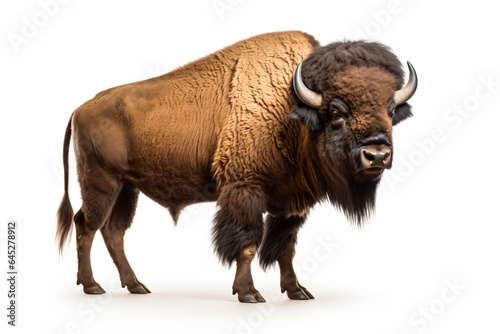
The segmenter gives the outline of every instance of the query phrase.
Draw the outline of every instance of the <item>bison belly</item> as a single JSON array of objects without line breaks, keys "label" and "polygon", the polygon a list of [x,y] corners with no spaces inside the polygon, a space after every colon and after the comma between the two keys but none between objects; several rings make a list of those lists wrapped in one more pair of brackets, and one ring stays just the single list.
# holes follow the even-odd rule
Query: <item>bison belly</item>
[{"label": "bison belly", "polygon": [[145,194],[160,204],[168,208],[175,220],[183,207],[191,204],[216,200],[218,195],[215,182],[210,172],[217,143],[217,129],[209,124],[214,122],[208,117],[214,114],[206,109],[205,120],[201,119],[185,113],[188,106],[184,105],[181,112],[167,108],[160,108],[152,111],[148,108],[146,117],[140,117],[131,123],[130,130],[130,169],[127,175],[136,186]]}]

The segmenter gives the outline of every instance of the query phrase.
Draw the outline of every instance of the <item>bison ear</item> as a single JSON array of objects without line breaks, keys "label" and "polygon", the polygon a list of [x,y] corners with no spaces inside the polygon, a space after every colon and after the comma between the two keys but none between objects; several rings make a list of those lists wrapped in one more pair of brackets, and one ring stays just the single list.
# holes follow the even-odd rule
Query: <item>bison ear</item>
[{"label": "bison ear", "polygon": [[404,103],[396,107],[395,111],[392,117],[392,124],[393,126],[410,117],[414,115],[412,114],[411,110],[411,106],[408,103]]},{"label": "bison ear", "polygon": [[321,121],[318,114],[318,111],[307,106],[303,105],[294,104],[291,111],[289,115],[292,119],[296,120],[302,123],[308,127],[313,131],[317,131],[322,128]]}]

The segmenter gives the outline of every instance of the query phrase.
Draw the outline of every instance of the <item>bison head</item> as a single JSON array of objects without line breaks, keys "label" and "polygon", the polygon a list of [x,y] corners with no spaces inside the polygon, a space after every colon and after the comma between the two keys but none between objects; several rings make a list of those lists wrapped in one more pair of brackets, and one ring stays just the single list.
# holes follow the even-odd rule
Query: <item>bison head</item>
[{"label": "bison head", "polygon": [[408,83],[403,87],[404,81],[402,66],[397,57],[386,47],[378,43],[358,42],[338,42],[316,49],[296,69],[293,79],[292,100],[293,104],[290,116],[309,127],[311,147],[323,173],[332,176],[325,181],[336,180],[334,187],[339,188],[338,180],[349,184],[343,192],[335,191],[327,191],[331,200],[342,207],[348,214],[362,220],[368,208],[373,206],[375,190],[384,170],[391,167],[393,155],[392,134],[392,126],[411,116],[411,108],[407,102],[417,89],[417,77],[414,68],[408,63],[410,75]]}]

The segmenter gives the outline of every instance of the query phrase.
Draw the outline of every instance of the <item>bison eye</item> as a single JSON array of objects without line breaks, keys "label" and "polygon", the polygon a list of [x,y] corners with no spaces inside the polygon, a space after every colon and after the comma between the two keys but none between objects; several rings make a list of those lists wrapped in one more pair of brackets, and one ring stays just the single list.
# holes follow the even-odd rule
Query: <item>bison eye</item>
[{"label": "bison eye", "polygon": [[337,121],[341,119],[347,119],[349,115],[348,112],[349,112],[349,108],[346,103],[341,100],[340,98],[336,97],[334,97],[330,103],[330,115],[334,121]]}]

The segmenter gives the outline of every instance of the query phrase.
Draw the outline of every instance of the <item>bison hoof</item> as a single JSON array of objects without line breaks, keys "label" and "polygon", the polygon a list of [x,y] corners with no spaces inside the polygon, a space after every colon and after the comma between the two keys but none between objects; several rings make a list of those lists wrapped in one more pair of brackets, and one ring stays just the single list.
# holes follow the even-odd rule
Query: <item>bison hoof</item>
[{"label": "bison hoof", "polygon": [[133,294],[147,294],[152,292],[143,284],[137,281],[136,281],[132,284],[126,284],[128,291]]},{"label": "bison hoof", "polygon": [[102,294],[107,292],[97,283],[95,282],[91,285],[84,286],[83,289],[84,293],[89,294]]},{"label": "bison hoof", "polygon": [[289,299],[294,300],[309,300],[310,298],[309,299],[308,295],[301,291],[294,292],[296,293],[291,294],[287,292],[287,295]]},{"label": "bison hoof", "polygon": [[266,302],[266,301],[258,291],[252,295],[254,296],[254,297],[257,301],[258,302],[262,303]]},{"label": "bison hoof", "polygon": [[266,302],[266,301],[258,291],[253,292],[249,291],[241,292],[241,293],[234,290],[233,291],[233,295],[237,293],[238,293],[238,298],[239,302],[246,303],[261,303]]},{"label": "bison hoof", "polygon": [[282,289],[282,292],[287,292],[287,295],[289,299],[294,300],[306,300],[315,299],[313,295],[304,287],[299,284],[298,284],[290,288],[288,288]]}]

